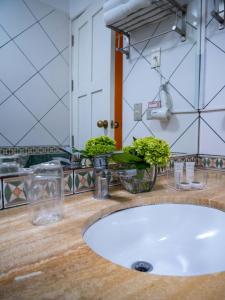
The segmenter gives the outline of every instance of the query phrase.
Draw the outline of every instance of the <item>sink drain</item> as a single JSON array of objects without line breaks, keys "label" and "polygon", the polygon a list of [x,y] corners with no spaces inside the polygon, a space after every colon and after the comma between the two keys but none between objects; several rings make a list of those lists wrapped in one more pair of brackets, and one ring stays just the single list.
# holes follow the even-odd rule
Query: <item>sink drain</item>
[{"label": "sink drain", "polygon": [[138,262],[134,262],[131,266],[132,269],[142,272],[151,272],[153,270],[153,266],[149,263],[144,261],[136,261]]}]

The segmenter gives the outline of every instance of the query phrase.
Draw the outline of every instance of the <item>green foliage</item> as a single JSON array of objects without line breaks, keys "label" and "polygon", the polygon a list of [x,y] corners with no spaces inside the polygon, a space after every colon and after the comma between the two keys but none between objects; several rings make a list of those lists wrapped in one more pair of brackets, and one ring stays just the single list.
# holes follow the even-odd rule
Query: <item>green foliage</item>
[{"label": "green foliage", "polygon": [[72,151],[73,153],[80,152],[80,150],[76,149],[78,148],[72,147]]},{"label": "green foliage", "polygon": [[87,151],[82,150],[78,150],[78,149],[74,147],[73,146],[72,151],[74,154],[78,152],[79,154],[80,152],[80,158],[88,158],[89,157],[86,152]]},{"label": "green foliage", "polygon": [[163,140],[153,137],[146,137],[144,138],[136,139],[133,143],[133,145],[132,145],[136,152],[138,156],[143,158],[145,162],[146,162],[150,165],[152,165],[165,166],[169,160],[170,156],[170,148],[167,142]]},{"label": "green foliage", "polygon": [[113,160],[118,163],[131,163],[142,162],[142,159],[138,157],[135,155],[129,153],[123,152],[121,153],[114,153],[112,156]]},{"label": "green foliage", "polygon": [[134,138],[132,145],[123,148],[123,153],[117,153],[112,156],[112,158],[115,162],[125,164],[133,164],[138,169],[142,169],[154,165],[162,166],[166,165],[169,160],[170,156],[170,148],[168,144],[163,140],[153,137],[147,137],[143,138],[138,139]]},{"label": "green foliage", "polygon": [[115,151],[115,141],[112,139],[106,136],[102,136],[98,137],[94,137],[88,140],[85,146],[85,148],[84,152],[85,152],[87,156],[92,157],[96,156],[110,153],[114,151]]}]

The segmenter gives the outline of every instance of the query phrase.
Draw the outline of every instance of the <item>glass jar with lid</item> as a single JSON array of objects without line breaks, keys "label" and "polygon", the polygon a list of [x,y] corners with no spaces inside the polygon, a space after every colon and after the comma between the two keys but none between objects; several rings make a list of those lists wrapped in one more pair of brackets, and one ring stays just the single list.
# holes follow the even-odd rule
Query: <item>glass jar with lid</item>
[{"label": "glass jar with lid", "polygon": [[0,175],[14,174],[15,173],[19,172],[20,168],[20,159],[19,155],[3,155],[5,156],[0,156]]},{"label": "glass jar with lid", "polygon": [[50,162],[42,163],[31,168],[25,184],[25,191],[29,205],[29,207],[31,222],[36,225],[46,225],[58,221],[63,218],[64,187],[64,182],[63,169],[58,161],[52,161]]}]

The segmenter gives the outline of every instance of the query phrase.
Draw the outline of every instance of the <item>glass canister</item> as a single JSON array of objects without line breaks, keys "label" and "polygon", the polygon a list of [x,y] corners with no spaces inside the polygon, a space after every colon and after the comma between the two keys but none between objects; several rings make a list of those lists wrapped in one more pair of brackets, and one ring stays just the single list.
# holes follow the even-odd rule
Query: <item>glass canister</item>
[{"label": "glass canister", "polygon": [[19,155],[14,155],[10,156],[0,156],[0,175],[13,174],[19,172],[20,168],[20,166]]},{"label": "glass canister", "polygon": [[29,206],[31,221],[34,225],[46,225],[55,222],[59,221],[63,216],[64,189],[64,181],[63,170],[59,162],[55,161],[50,162],[42,163],[31,168],[31,171],[27,178],[25,186],[25,190]]},{"label": "glass canister", "polygon": [[152,166],[146,169],[131,169],[117,171],[122,185],[128,192],[135,194],[137,193],[148,192],[152,190],[155,184],[157,175],[157,168],[156,166]]}]

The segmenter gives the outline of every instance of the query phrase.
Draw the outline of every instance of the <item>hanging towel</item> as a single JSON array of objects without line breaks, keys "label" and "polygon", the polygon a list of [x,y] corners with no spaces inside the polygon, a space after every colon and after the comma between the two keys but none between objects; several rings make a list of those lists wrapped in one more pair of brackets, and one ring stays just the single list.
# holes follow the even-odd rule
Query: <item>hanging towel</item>
[{"label": "hanging towel", "polygon": [[105,0],[103,6],[103,11],[105,12],[114,8],[129,1],[130,0]]},{"label": "hanging towel", "polygon": [[[104,12],[104,20],[106,24],[107,25],[111,25],[117,22],[131,14],[140,9],[145,8],[151,5],[152,1],[153,0],[128,0],[128,1],[122,4],[116,6],[112,8],[105,11]],[[113,1],[113,0],[110,0],[105,3],[107,3]]]}]

